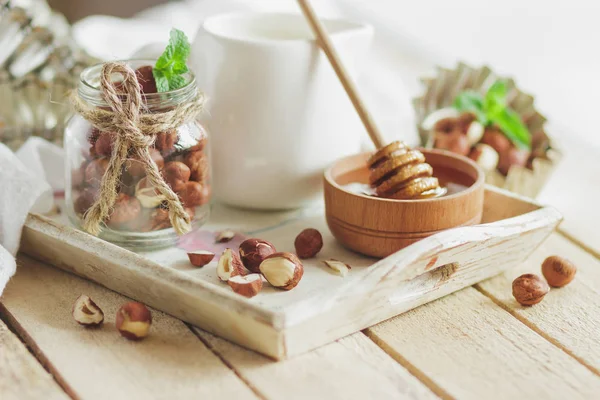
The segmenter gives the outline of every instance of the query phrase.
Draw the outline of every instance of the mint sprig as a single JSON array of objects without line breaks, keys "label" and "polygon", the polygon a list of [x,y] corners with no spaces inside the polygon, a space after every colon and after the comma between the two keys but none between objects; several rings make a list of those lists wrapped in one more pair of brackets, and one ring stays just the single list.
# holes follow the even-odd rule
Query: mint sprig
[{"label": "mint sprig", "polygon": [[158,59],[153,69],[153,75],[155,79],[158,92],[164,92],[177,89],[183,87],[186,81],[182,75],[189,71],[186,63],[190,52],[190,44],[187,37],[182,31],[173,28],[170,32],[170,40],[162,55]]},{"label": "mint sprig", "polygon": [[502,80],[498,80],[490,87],[484,97],[479,93],[472,91],[465,91],[460,93],[454,100],[453,107],[462,112],[470,112],[474,114],[479,122],[484,126],[497,125],[507,138],[518,147],[524,149],[531,150],[531,135],[528,129],[521,119],[519,115],[506,104],[506,99],[507,91],[506,82]]}]

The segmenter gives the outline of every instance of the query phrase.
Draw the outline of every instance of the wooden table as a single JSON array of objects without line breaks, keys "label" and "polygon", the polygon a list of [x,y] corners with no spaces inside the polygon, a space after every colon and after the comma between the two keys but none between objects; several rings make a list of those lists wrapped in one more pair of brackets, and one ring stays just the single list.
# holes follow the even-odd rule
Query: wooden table
[{"label": "wooden table", "polygon": [[[97,285],[26,257],[18,256],[18,274],[10,281],[0,304],[0,397],[4,399],[173,399],[257,399],[385,399],[390,398],[441,399],[495,399],[526,398],[585,399],[600,398],[600,234],[596,231],[600,224],[599,151],[570,142],[565,150],[566,156],[539,200],[556,206],[566,217],[561,227],[520,267],[296,358],[278,363],[197,329],[161,312],[153,311],[154,322],[150,336],[144,342],[130,342],[117,335],[111,318],[98,330],[83,329],[72,320],[71,309],[74,299],[84,292],[101,304],[107,316],[113,316],[120,305],[129,299]],[[552,253],[570,258],[579,268],[576,279],[567,287],[551,290],[542,303],[532,307],[520,307],[511,296],[511,281],[524,272],[539,273],[541,261]]]}]

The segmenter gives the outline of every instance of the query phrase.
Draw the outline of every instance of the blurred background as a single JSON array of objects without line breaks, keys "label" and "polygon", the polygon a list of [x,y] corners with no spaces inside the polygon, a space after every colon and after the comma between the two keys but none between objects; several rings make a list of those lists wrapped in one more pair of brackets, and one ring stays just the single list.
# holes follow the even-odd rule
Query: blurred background
[{"label": "blurred background", "polygon": [[[556,1],[552,0],[505,0],[501,2],[489,2],[477,0],[423,0],[416,2],[389,0],[313,0],[314,5],[322,15],[339,15],[368,21],[376,27],[377,41],[373,53],[379,65],[370,64],[361,81],[368,81],[377,88],[367,96],[378,97],[385,106],[377,111],[387,130],[402,129],[410,118],[409,98],[420,90],[418,78],[438,64],[452,66],[458,59],[474,64],[488,63],[499,73],[514,76],[519,86],[535,95],[538,108],[557,126],[588,143],[600,146],[600,136],[596,132],[595,118],[600,101],[600,52],[598,48],[600,9],[600,2],[589,0]],[[192,37],[204,18],[218,12],[249,9],[264,10],[297,10],[294,0],[198,0],[176,1],[146,0],[50,0],[50,5],[63,13],[72,22],[80,21],[76,27],[78,40],[99,56],[123,57],[139,46],[165,36],[171,26],[181,27]],[[107,26],[103,34],[84,38],[85,31],[99,33],[106,20],[88,16],[97,14],[126,18],[134,17],[138,23],[131,29],[132,39],[124,45],[118,44],[121,31],[116,32]],[[380,79],[364,78],[375,70]]]}]

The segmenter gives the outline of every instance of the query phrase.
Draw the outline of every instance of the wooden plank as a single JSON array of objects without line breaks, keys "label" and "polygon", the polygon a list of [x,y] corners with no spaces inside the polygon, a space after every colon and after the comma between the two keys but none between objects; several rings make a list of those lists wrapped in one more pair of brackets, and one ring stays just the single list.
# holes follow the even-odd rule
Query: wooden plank
[{"label": "wooden plank", "polygon": [[362,333],[357,333],[335,342],[291,359],[275,363],[260,354],[247,350],[196,328],[193,328],[202,340],[206,343],[230,365],[264,397],[270,399],[398,399],[432,399],[437,398],[427,387],[387,355]]},{"label": "wooden plank", "polygon": [[69,399],[52,377],[29,352],[23,344],[8,328],[3,321],[0,320],[0,397],[4,400],[19,400],[38,399],[42,398],[50,400]]},{"label": "wooden plank", "polygon": [[[598,333],[600,329],[600,261],[584,251],[558,234],[553,234],[527,261],[520,266],[476,286],[482,292],[544,337],[576,358],[594,372],[600,376],[600,344]],[[511,295],[511,286],[513,279],[524,273],[532,273],[541,274],[541,264],[546,257],[551,255],[561,255],[570,259],[578,266],[578,272],[574,281],[567,286],[560,289],[552,289],[542,302],[533,307],[521,307]]]},{"label": "wooden plank", "polygon": [[462,291],[448,296],[380,324],[365,331],[372,339],[414,374],[422,377],[437,394],[445,398],[477,399],[539,398],[550,399],[588,399],[597,397],[600,390],[600,378],[580,363],[527,327],[474,288],[467,288]]},{"label": "wooden plank", "polygon": [[[268,285],[255,298],[247,299],[234,293],[216,277],[216,260],[202,268],[192,268],[184,250],[176,247],[138,254],[118,247],[53,220],[30,215],[23,231],[21,250],[29,255],[96,282],[232,341],[277,359],[284,359],[306,352],[499,273],[503,270],[519,263],[553,231],[561,216],[554,208],[539,206],[530,201],[490,187],[485,192],[484,225],[459,227],[430,236],[379,261],[353,253],[340,245],[327,230],[322,209],[307,210],[303,214],[274,223],[272,214],[266,217],[271,223],[265,223],[264,217],[254,221],[255,228],[261,228],[260,237],[270,241],[281,251],[293,251],[294,237],[307,226],[319,229],[324,234],[324,246],[318,257],[304,261],[304,276],[295,290],[284,293]],[[344,279],[331,273],[321,262],[329,257],[351,264],[352,269]],[[214,245],[214,233],[202,231],[185,238],[204,248]],[[218,230],[226,220],[241,230],[231,219],[237,212],[229,210],[210,224]]]},{"label": "wooden plank", "polygon": [[538,197],[539,201],[550,204],[559,209],[565,219],[558,229],[563,233],[599,258],[600,258],[600,236],[597,232],[600,221],[600,211],[597,206],[600,198],[600,178],[598,174],[600,170],[600,149],[589,146],[577,140],[574,136],[570,135],[566,141],[560,143],[564,155],[556,170]]},{"label": "wooden plank", "polygon": [[[150,336],[141,342],[132,342],[121,337],[115,328],[114,321],[116,310],[129,299],[92,283],[20,255],[17,273],[9,283],[3,297],[3,304],[16,320],[29,338],[29,346],[39,349],[47,358],[51,368],[57,370],[76,396],[87,399],[180,398],[226,398],[255,399],[254,393],[195,336],[185,324],[161,312],[153,310],[153,323]],[[105,323],[100,329],[87,329],[78,325],[72,318],[71,310],[74,300],[82,293],[89,295],[105,312]]]}]

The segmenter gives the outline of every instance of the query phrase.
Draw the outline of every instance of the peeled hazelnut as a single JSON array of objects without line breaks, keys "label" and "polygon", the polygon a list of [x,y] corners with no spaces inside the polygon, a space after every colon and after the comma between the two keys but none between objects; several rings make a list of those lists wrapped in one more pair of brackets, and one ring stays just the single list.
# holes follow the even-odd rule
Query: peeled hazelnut
[{"label": "peeled hazelnut", "polygon": [[166,164],[162,172],[164,178],[167,184],[171,187],[173,191],[178,192],[185,190],[185,184],[189,181],[190,175],[190,170],[188,166],[181,162],[175,161],[171,161]]},{"label": "peeled hazelnut", "polygon": [[90,327],[97,326],[103,323],[104,319],[104,315],[102,310],[96,304],[91,298],[86,295],[80,295],[76,300],[73,306],[72,314],[75,321],[82,325]]},{"label": "peeled hazelnut", "polygon": [[226,243],[230,241],[234,238],[235,234],[236,233],[230,230],[225,230],[218,233],[215,239],[215,243]]},{"label": "peeled hazelnut", "polygon": [[481,142],[490,146],[500,154],[504,153],[511,147],[511,143],[509,139],[497,128],[493,127],[487,127],[484,132]]},{"label": "peeled hazelnut", "polygon": [[148,335],[150,327],[152,323],[152,316],[150,311],[144,304],[137,302],[130,302],[123,305],[118,311],[116,317],[116,327],[122,336],[130,340],[140,340],[144,338]]},{"label": "peeled hazelnut", "polygon": [[84,174],[84,178],[86,183],[91,186],[98,187],[100,186],[103,177],[108,168],[109,160],[108,158],[99,158],[93,160],[88,163],[85,169]]},{"label": "peeled hazelnut", "polygon": [[343,277],[345,277],[348,273],[351,268],[348,264],[342,262],[334,259],[330,259],[330,260],[323,261],[323,263],[337,274]]},{"label": "peeled hazelnut", "polygon": [[469,146],[472,146],[479,142],[483,136],[485,127],[477,121],[472,121],[468,127],[466,134]]},{"label": "peeled hazelnut", "polygon": [[188,252],[187,254],[191,264],[197,267],[202,267],[206,265],[212,261],[215,255],[215,254],[209,251],[200,250],[198,251]]},{"label": "peeled hazelnut", "polygon": [[311,228],[309,228],[302,231],[296,238],[294,244],[297,254],[299,258],[304,259],[313,257],[321,250],[323,245],[323,241],[322,236],[318,230]]},{"label": "peeled hazelnut", "polygon": [[550,256],[543,261],[542,268],[542,273],[551,287],[562,287],[570,283],[574,278],[578,268],[569,260],[559,256]]},{"label": "peeled hazelnut", "polygon": [[480,143],[475,146],[470,152],[469,157],[477,163],[483,170],[487,172],[495,170],[498,164],[499,156],[497,152],[490,146],[486,144]]},{"label": "peeled hazelnut", "polygon": [[466,156],[469,152],[470,148],[469,142],[466,136],[459,131],[455,130],[452,132],[447,134],[445,133],[437,133],[436,136],[434,147],[438,149],[448,150],[454,153]]},{"label": "peeled hazelnut", "polygon": [[292,290],[299,282],[303,275],[303,267],[302,263],[294,254],[285,252],[278,252],[266,257],[260,265],[260,271],[268,282],[274,287],[285,290]]},{"label": "peeled hazelnut", "polygon": [[240,244],[239,249],[240,258],[245,267],[249,270],[255,273],[260,273],[260,264],[266,257],[276,252],[275,247],[270,242],[260,239],[252,238],[246,240]]},{"label": "peeled hazelnut", "polygon": [[261,291],[263,283],[262,282],[262,276],[257,273],[252,274],[232,276],[227,282],[234,292],[249,298],[253,297]]},{"label": "peeled hazelnut", "polygon": [[178,194],[182,202],[185,207],[195,207],[199,205],[203,204],[204,199],[203,198],[204,194],[203,187],[200,183],[193,181],[188,181],[185,185],[185,189],[178,193]]},{"label": "peeled hazelnut", "polygon": [[118,196],[108,220],[107,225],[118,228],[125,224],[133,222],[139,215],[141,211],[141,203],[137,198],[126,195],[121,192]]},{"label": "peeled hazelnut", "polygon": [[111,132],[101,132],[97,138],[94,144],[94,151],[96,155],[110,157],[112,153],[113,148],[113,144],[115,140],[115,134]]},{"label": "peeled hazelnut", "polygon": [[530,152],[525,149],[519,149],[513,146],[503,152],[499,154],[498,170],[503,174],[507,175],[510,168],[514,166],[525,167],[527,163],[529,156]]},{"label": "peeled hazelnut", "polygon": [[176,129],[165,132],[158,133],[154,144],[155,148],[160,151],[163,156],[170,154],[173,150],[174,146],[178,139],[178,135]]},{"label": "peeled hazelnut", "polygon": [[514,297],[521,305],[530,306],[539,303],[549,291],[549,287],[547,283],[537,275],[533,274],[524,274],[515,279],[512,284],[512,292]]},{"label": "peeled hazelnut", "polygon": [[246,273],[245,269],[238,255],[230,249],[228,247],[222,254],[218,261],[217,270],[217,274],[220,280],[226,282],[232,277],[238,275],[245,275]]},{"label": "peeled hazelnut", "polygon": [[152,66],[146,65],[148,66],[143,66],[136,69],[136,77],[140,86],[141,92],[145,94],[153,93],[157,93],[157,88],[154,76],[153,75],[153,70]]},{"label": "peeled hazelnut", "polygon": [[143,177],[137,184],[135,188],[135,196],[139,201],[143,208],[154,208],[159,206],[165,199],[165,198],[158,190],[151,186],[147,177]]}]

